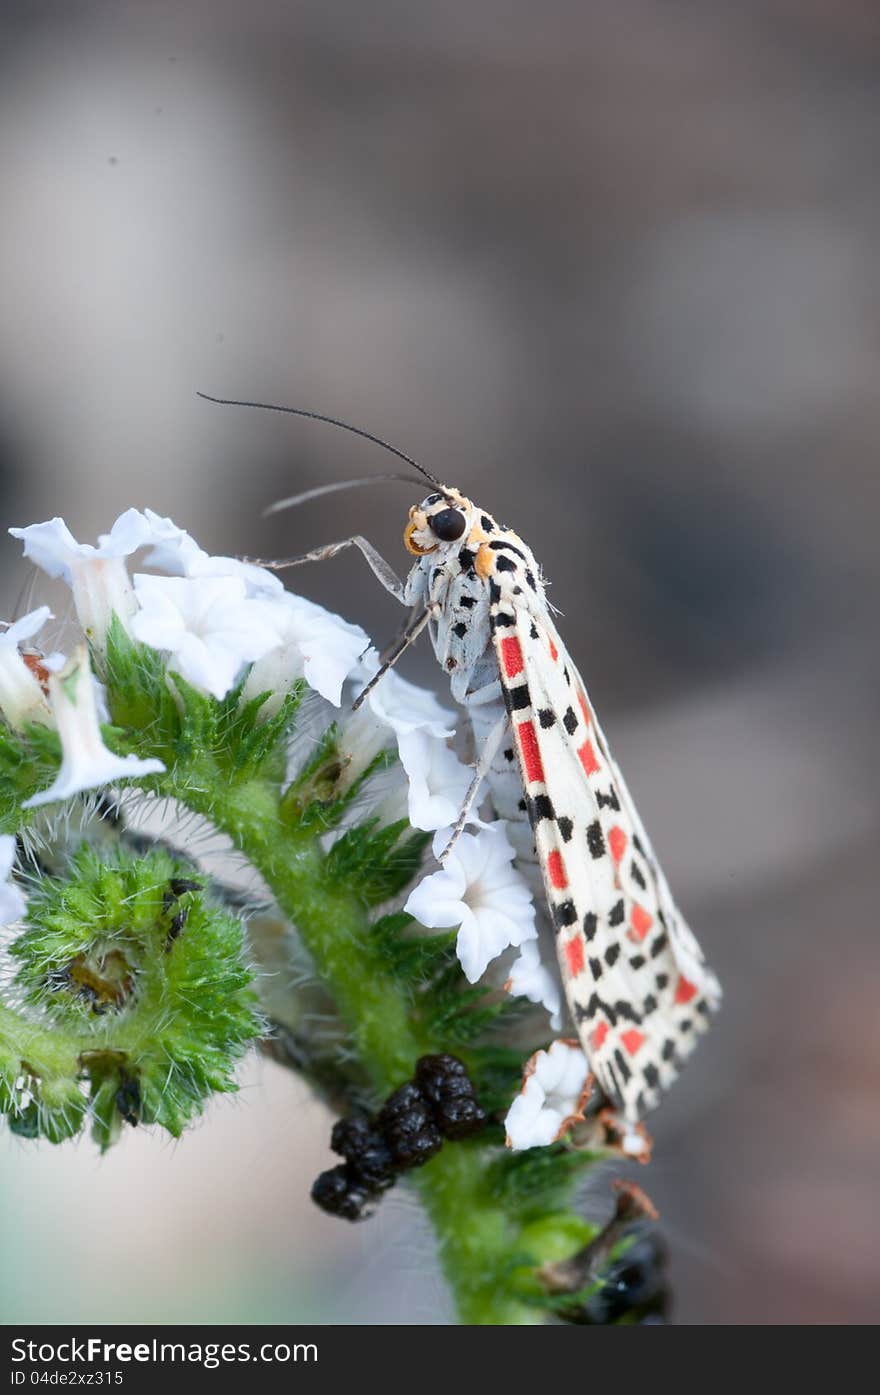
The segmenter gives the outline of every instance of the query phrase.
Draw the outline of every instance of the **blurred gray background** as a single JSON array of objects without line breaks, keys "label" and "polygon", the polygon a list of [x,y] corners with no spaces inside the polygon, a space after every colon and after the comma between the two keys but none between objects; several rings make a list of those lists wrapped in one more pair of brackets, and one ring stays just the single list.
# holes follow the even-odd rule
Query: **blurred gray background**
[{"label": "blurred gray background", "polygon": [[[400,444],[525,534],[546,567],[565,636],[583,671],[681,902],[725,982],[724,1015],[655,1121],[656,1162],[639,1176],[659,1206],[672,1247],[679,1322],[876,1321],[880,1278],[880,941],[878,937],[877,580],[880,293],[877,274],[880,15],[861,0],[746,0],[737,6],[653,0],[492,0],[436,5],[354,0],[168,0],[59,3],[7,0],[0,26],[0,491],[9,524],[63,514],[78,537],[90,540],[130,504],[169,513],[211,550],[279,556],[361,530],[403,569],[400,535],[412,492],[390,483],[262,522],[261,508],[282,493],[395,466],[375,448],[310,422],[207,405],[194,393],[259,397],[339,414]],[[329,1116],[276,1066],[253,1063],[237,1100],[218,1103],[178,1146],[138,1131],[102,1161],[89,1143],[57,1150],[0,1139],[1,1319],[442,1322],[450,1317],[426,1228],[401,1189],[361,1228],[322,1217],[306,1198],[313,1175],[328,1163]],[[355,555],[297,575],[297,586],[386,640],[399,616]],[[0,585],[10,614],[25,574],[12,541],[0,548]],[[426,645],[408,674],[438,683]],[[586,1203],[602,1213],[606,1183]]]}]

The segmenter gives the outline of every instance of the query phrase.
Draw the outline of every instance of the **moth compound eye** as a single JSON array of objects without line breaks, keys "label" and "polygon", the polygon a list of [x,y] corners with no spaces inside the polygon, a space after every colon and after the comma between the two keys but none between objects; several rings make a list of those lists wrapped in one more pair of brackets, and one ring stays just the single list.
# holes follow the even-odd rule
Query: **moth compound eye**
[{"label": "moth compound eye", "polygon": [[429,520],[430,527],[439,540],[446,542],[453,542],[462,536],[466,527],[466,520],[464,516],[459,510],[452,508],[447,508],[432,516]]}]

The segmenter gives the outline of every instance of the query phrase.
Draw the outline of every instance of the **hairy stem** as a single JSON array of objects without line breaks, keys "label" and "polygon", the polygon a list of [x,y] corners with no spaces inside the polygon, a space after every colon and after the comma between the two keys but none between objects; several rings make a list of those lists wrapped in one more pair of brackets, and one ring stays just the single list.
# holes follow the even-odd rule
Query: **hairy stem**
[{"label": "hairy stem", "polygon": [[[179,785],[172,774],[162,781],[163,791],[209,817],[261,873],[310,954],[317,974],[333,997],[350,1030],[354,1046],[380,1097],[409,1079],[419,1055],[443,1050],[443,1044],[420,1034],[413,1027],[401,986],[383,970],[381,959],[371,946],[369,915],[356,896],[330,884],[324,876],[324,853],[316,836],[284,825],[276,786],[258,778],[224,790],[222,802],[215,795],[224,785],[217,772],[206,768],[200,774],[191,767]],[[519,1229],[487,1191],[483,1150],[472,1144],[448,1144],[418,1174],[417,1187],[436,1231],[443,1265],[463,1322],[494,1324],[530,1323],[536,1321],[536,1310],[517,1300],[497,1276],[512,1264]]]}]

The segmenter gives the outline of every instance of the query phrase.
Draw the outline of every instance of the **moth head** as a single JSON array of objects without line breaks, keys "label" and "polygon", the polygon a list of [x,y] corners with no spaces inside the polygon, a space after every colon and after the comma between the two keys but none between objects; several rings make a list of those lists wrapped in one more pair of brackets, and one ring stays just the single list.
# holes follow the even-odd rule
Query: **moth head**
[{"label": "moth head", "polygon": [[408,551],[414,555],[419,556],[461,543],[470,531],[473,507],[468,499],[452,488],[429,495],[421,504],[410,509],[408,522],[404,532],[404,542]]}]

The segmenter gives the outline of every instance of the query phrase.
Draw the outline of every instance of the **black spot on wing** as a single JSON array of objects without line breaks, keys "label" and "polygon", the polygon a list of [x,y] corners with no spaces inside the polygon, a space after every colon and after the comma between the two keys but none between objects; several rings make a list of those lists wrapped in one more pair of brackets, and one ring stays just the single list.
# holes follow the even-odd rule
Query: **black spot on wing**
[{"label": "black spot on wing", "polygon": [[573,900],[567,900],[551,906],[551,910],[554,922],[558,928],[564,928],[574,923],[577,919],[577,912]]},{"label": "black spot on wing", "polygon": [[658,1069],[655,1065],[649,1063],[643,1069],[643,1075],[647,1085],[652,1089],[659,1089],[660,1081]]},{"label": "black spot on wing", "polygon": [[631,1068],[626,1061],[620,1049],[616,1048],[614,1052],[614,1057],[624,1083],[628,1082],[632,1074]]},{"label": "black spot on wing", "polygon": [[586,836],[588,848],[592,857],[596,860],[604,855],[606,850],[604,838],[599,820],[595,820],[588,827],[586,831]]}]

